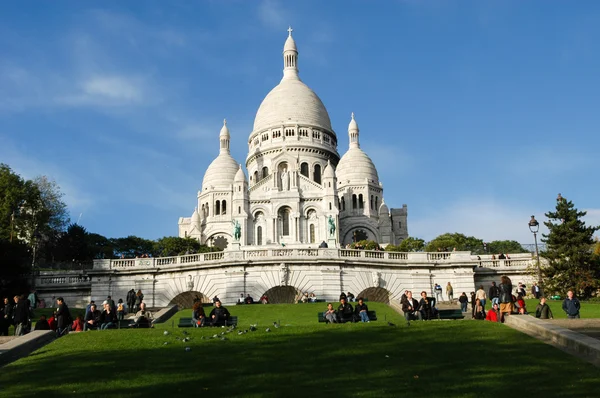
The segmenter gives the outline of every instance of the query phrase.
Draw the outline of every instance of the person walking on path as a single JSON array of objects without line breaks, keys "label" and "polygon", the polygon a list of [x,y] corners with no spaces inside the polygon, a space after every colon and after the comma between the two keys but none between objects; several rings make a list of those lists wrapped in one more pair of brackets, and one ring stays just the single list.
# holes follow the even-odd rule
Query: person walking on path
[{"label": "person walking on path", "polygon": [[491,300],[493,306],[494,303],[498,304],[499,300],[500,290],[496,284],[496,282],[492,282],[492,284],[489,290],[488,298]]},{"label": "person walking on path", "polygon": [[453,288],[450,282],[449,281],[446,288],[446,292],[448,297],[448,300],[451,304],[453,301]]},{"label": "person walking on path", "polygon": [[509,277],[504,274],[501,278],[501,283],[499,287],[500,291],[499,302],[500,300],[500,310],[502,317],[502,322],[504,322],[504,317],[511,314],[513,309],[512,288],[512,283]]},{"label": "person walking on path", "polygon": [[442,301],[442,294],[443,290],[441,286],[437,282],[434,287],[434,291],[437,303],[441,303]]},{"label": "person walking on path", "polygon": [[482,284],[480,287],[477,291],[476,294],[476,299],[479,299],[482,307],[485,308],[486,301],[487,297],[485,291]]},{"label": "person walking on path", "polygon": [[580,303],[578,299],[574,297],[574,294],[572,290],[569,290],[567,294],[567,298],[563,301],[562,308],[567,315],[568,319],[576,319],[580,318]]},{"label": "person walking on path", "polygon": [[551,310],[547,303],[546,304],[546,300],[545,296],[540,298],[540,303],[538,304],[536,308],[535,315],[537,318],[544,319],[553,319],[553,315]]}]

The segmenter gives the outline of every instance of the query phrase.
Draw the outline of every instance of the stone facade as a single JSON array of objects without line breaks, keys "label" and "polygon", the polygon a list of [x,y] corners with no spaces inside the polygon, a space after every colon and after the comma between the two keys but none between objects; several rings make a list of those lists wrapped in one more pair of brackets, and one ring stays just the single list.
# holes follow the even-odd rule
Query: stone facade
[{"label": "stone facade", "polygon": [[482,284],[488,289],[492,280],[499,283],[500,275],[507,274],[516,286],[519,281],[531,285],[533,278],[528,271],[534,263],[530,254],[511,255],[511,260],[492,260],[484,256],[481,261],[467,252],[437,253],[406,253],[336,249],[280,248],[263,248],[247,247],[239,250],[161,258],[95,260],[93,270],[85,272],[45,272],[36,279],[36,287],[41,298],[49,302],[56,296],[63,296],[69,305],[80,306],[92,299],[100,300],[111,294],[114,299],[125,298],[129,289],[142,290],[147,304],[152,307],[162,307],[174,302],[181,302],[180,298],[198,296],[205,302],[217,295],[226,305],[235,303],[240,294],[251,294],[255,299],[265,294],[276,298],[283,290],[293,292],[285,301],[291,302],[304,292],[315,293],[321,299],[337,301],[341,291],[364,296],[373,301],[397,303],[406,289],[416,292],[425,291],[432,295],[435,282],[444,286],[450,281],[454,287],[455,299],[464,291],[468,294]]},{"label": "stone facade", "polygon": [[[230,154],[230,133],[225,121],[219,136],[220,154],[207,169],[197,199],[197,206],[191,217],[179,218],[179,236],[196,238],[202,243],[226,248],[233,243],[240,246],[255,246],[284,245],[288,247],[316,247],[324,241],[330,247],[339,247],[358,240],[367,239],[377,241],[382,245],[397,244],[408,236],[406,204],[400,209],[389,209],[384,201],[383,187],[373,162],[360,147],[358,126],[353,113],[348,128],[350,146],[348,150],[341,158],[337,151],[337,136],[332,128],[328,112],[320,99],[300,78],[298,72],[298,51],[290,30],[283,50],[284,70],[282,81],[264,98],[257,112],[253,128],[248,140],[248,154],[244,165],[250,178]],[[242,238],[236,241],[232,231],[238,224]]]}]

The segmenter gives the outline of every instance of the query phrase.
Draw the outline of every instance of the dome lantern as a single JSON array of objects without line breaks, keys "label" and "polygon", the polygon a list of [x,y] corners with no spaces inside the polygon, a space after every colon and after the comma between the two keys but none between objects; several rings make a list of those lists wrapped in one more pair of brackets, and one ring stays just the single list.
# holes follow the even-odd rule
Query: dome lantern
[{"label": "dome lantern", "polygon": [[349,138],[349,147],[352,148],[360,148],[359,139],[359,129],[354,117],[354,112],[352,112],[351,115],[351,120],[349,124],[348,130]]},{"label": "dome lantern", "polygon": [[291,25],[288,29],[288,37],[285,43],[283,52],[284,62],[284,78],[294,78],[298,79],[298,69],[297,67],[298,53],[295,41],[292,36],[292,30]]},{"label": "dome lantern", "polygon": [[223,126],[220,132],[219,138],[220,140],[220,153],[229,153],[230,151],[230,135],[226,119],[224,119],[223,122]]}]

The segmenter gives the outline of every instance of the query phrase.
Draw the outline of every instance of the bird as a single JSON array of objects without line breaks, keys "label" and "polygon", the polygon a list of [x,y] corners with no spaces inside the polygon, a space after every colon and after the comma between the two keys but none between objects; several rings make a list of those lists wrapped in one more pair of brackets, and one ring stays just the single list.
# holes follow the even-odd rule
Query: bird
[{"label": "bird", "polygon": [[189,347],[185,347],[185,351],[187,352],[191,351],[191,348]]},{"label": "bird", "polygon": [[226,337],[222,337],[220,338],[222,341],[226,341],[228,339]]},{"label": "bird", "polygon": [[169,333],[166,329],[163,333],[164,335],[168,335]]},{"label": "bird", "polygon": [[168,342],[164,342],[163,346],[164,345],[168,345],[169,343]]},{"label": "bird", "polygon": [[250,327],[250,331],[251,331],[253,332],[257,330],[255,326],[256,325],[251,325]]},{"label": "bird", "polygon": [[189,334],[188,333],[188,332],[184,330],[182,333],[185,335]]},{"label": "bird", "polygon": [[270,332],[271,331],[269,327],[268,329],[267,327],[266,332]]},{"label": "bird", "polygon": [[389,322],[387,322],[388,326],[395,327],[397,326],[393,323]]},{"label": "bird", "polygon": [[238,330],[238,335],[242,335],[244,333],[241,329],[239,332]]},{"label": "bird", "polygon": [[214,337],[212,338],[216,338],[220,337],[216,334],[212,336]]}]

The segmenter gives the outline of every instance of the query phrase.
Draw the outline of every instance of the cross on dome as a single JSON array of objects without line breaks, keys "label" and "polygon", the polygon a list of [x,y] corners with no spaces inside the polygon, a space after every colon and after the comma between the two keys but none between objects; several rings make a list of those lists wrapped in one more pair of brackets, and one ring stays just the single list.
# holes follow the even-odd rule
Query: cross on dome
[{"label": "cross on dome", "polygon": [[293,30],[291,26],[289,26],[287,32],[288,30],[289,36],[290,38],[292,35]]}]

